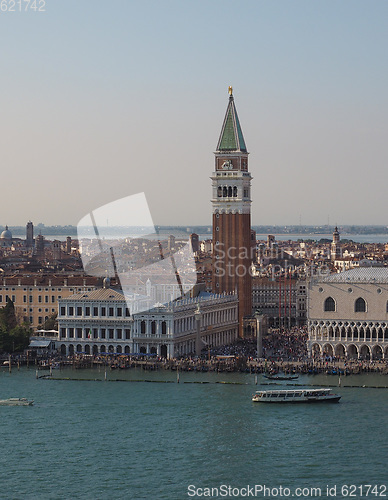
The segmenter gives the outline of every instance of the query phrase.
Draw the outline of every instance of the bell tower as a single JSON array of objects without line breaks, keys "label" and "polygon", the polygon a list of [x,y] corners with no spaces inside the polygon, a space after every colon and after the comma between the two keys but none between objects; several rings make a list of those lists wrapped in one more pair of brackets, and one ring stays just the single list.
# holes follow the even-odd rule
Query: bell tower
[{"label": "bell tower", "polygon": [[239,336],[243,337],[243,317],[252,315],[252,280],[250,269],[252,262],[251,223],[251,175],[248,169],[248,154],[235,106],[232,87],[229,87],[229,100],[225,116],[215,154],[215,170],[212,176],[213,238],[213,251],[212,262],[213,266],[212,281],[212,288],[215,293],[229,293],[237,291],[239,300]]},{"label": "bell tower", "polygon": [[340,238],[340,234],[338,230],[338,229],[337,225],[333,233],[333,240],[331,244],[331,260],[333,261],[337,259],[341,258],[341,253]]}]

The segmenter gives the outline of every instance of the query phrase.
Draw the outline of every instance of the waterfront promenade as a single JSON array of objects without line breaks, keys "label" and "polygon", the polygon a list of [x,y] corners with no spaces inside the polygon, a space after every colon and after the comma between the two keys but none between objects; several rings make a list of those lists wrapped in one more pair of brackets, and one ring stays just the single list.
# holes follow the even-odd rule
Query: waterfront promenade
[{"label": "waterfront promenade", "polygon": [[[387,360],[371,361],[345,360],[318,361],[310,359],[302,360],[263,359],[249,358],[241,356],[214,356],[204,359],[193,358],[189,357],[169,360],[150,358],[126,356],[91,356],[77,355],[73,357],[42,359],[29,363],[30,368],[34,367],[40,371],[59,369],[69,367],[74,369],[101,368],[119,371],[140,368],[145,371],[205,372],[228,373],[275,374],[279,373],[286,374],[303,374],[352,375],[371,373],[377,373],[388,376],[388,365]],[[11,369],[16,370],[25,364],[25,362],[13,362]],[[7,363],[2,369],[8,369]]]},{"label": "waterfront promenade", "polygon": [[[256,358],[256,340],[240,339],[232,344],[204,350],[201,357],[189,356],[166,360],[155,356],[139,355],[88,355],[81,353],[66,357],[53,354],[49,356],[41,356],[33,358],[22,355],[11,356],[11,369],[16,369],[21,366],[26,365],[42,370],[72,366],[75,369],[103,367],[113,370],[125,370],[138,367],[147,371],[162,370],[204,372],[224,372],[259,373],[275,374],[279,373],[294,374],[320,374],[345,375],[367,373],[378,373],[388,375],[388,359],[382,360],[363,360],[340,358],[325,356],[312,359],[307,356],[307,333],[305,329],[296,327],[289,330],[273,330],[263,340],[263,357]],[[4,355],[0,360],[1,365],[6,368],[9,362],[9,355]]]}]

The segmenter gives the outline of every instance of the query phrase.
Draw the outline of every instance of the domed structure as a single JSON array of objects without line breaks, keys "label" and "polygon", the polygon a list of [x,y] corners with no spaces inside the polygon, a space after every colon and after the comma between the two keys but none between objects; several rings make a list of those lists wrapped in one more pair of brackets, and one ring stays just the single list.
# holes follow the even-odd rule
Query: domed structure
[{"label": "domed structure", "polygon": [[12,240],[12,234],[10,230],[9,231],[8,226],[6,226],[4,231],[1,233],[0,237],[1,239],[5,239]]},{"label": "domed structure", "polygon": [[10,230],[9,232],[8,226],[6,226],[4,231],[1,233],[0,238],[0,247],[3,248],[7,248],[7,249],[11,247],[13,242],[12,241],[12,234]]}]

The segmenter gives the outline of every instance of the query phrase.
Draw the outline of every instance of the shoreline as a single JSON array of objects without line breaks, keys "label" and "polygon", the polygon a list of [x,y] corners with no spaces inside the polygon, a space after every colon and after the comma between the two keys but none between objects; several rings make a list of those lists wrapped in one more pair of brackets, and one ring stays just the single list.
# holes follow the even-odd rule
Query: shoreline
[{"label": "shoreline", "polygon": [[[121,355],[123,356],[78,356],[63,358],[37,358],[33,360],[20,359],[11,361],[11,370],[24,366],[35,368],[40,371],[59,369],[69,367],[76,369],[105,368],[113,371],[129,370],[133,368],[140,368],[145,371],[199,372],[264,374],[269,375],[313,375],[320,374],[340,376],[368,374],[375,374],[388,375],[388,360],[361,361],[349,360],[316,361],[309,359],[303,360],[261,359],[247,358],[239,356],[225,358],[215,356],[209,359],[203,359],[187,358],[166,360],[162,359],[143,359],[136,357]],[[9,370],[9,363],[7,359],[1,366],[4,370]]]}]

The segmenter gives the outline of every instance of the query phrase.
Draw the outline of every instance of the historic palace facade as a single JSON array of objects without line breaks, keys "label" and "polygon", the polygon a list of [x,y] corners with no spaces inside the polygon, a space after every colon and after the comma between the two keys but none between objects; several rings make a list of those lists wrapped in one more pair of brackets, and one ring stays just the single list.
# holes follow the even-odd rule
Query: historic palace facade
[{"label": "historic palace facade", "polygon": [[131,330],[132,320],[123,294],[107,287],[89,292],[75,294],[59,300],[58,309],[58,323],[59,337],[58,341],[59,349],[62,355],[72,355],[77,352],[92,355],[109,353],[126,354],[133,352],[131,337]]},{"label": "historic palace facade", "polygon": [[308,323],[309,335],[308,346],[310,355],[325,355],[345,358],[372,359],[383,359],[388,358],[388,267],[360,267],[332,275],[311,282],[308,297]]},{"label": "historic palace facade", "polygon": [[58,345],[61,355],[72,355],[76,353],[91,355],[110,354],[155,355],[165,358],[195,354],[197,336],[199,332],[199,350],[226,344],[235,341],[238,336],[238,300],[236,294],[214,294],[201,292],[195,297],[189,297],[163,304],[157,303],[146,310],[130,315],[123,293],[109,288],[109,280],[104,280],[104,287],[94,291],[77,293],[59,300],[58,328],[59,332]]},{"label": "historic palace facade", "polygon": [[[199,327],[200,345],[199,350],[227,344],[236,340],[238,336],[238,300],[235,294],[216,294],[201,292],[198,296],[185,298],[171,302],[165,305],[157,304],[148,311],[138,313],[133,316],[133,346],[134,352],[141,353],[155,354],[167,358],[196,354],[196,346],[197,328]],[[199,324],[198,326],[196,317],[198,313]]]}]

